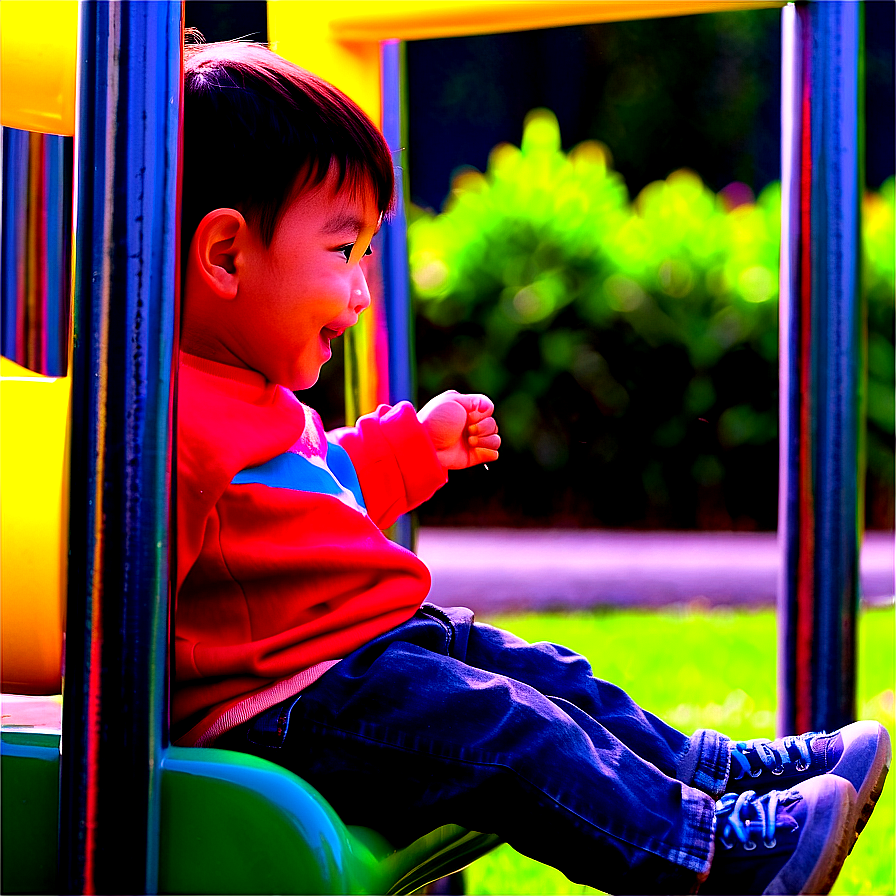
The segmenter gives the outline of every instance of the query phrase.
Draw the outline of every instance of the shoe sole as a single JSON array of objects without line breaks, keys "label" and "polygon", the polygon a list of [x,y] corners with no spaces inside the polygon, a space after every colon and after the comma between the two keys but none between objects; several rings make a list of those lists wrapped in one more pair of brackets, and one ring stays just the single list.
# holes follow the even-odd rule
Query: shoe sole
[{"label": "shoe sole", "polygon": [[[873,746],[873,756],[863,757],[862,766],[868,766],[862,781],[855,781],[836,766],[829,772],[848,780],[857,789],[857,802],[852,813],[851,822],[854,833],[850,849],[850,853],[859,835],[865,827],[882,793],[891,762],[892,754],[889,736],[885,728],[879,726],[877,739]],[[848,736],[848,728],[844,729],[845,741]],[[870,743],[867,751],[869,755],[872,749]]]},{"label": "shoe sole", "polygon": [[813,788],[816,799],[811,807],[800,841],[821,842],[825,845],[809,868],[808,849],[798,849],[764,890],[764,894],[828,894],[837,878],[853,841],[853,812],[856,801],[856,793],[851,783],[845,779],[832,775],[818,778]]}]

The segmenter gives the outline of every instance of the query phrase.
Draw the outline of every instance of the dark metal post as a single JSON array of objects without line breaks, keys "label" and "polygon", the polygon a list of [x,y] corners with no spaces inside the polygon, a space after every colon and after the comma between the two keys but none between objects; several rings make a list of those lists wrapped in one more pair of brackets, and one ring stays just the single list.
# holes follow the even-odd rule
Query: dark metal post
[{"label": "dark metal post", "polygon": [[404,75],[404,44],[399,41],[387,41],[382,44],[383,133],[392,151],[396,174],[396,201],[393,217],[383,226],[383,274],[389,353],[389,399],[393,404],[402,400],[414,401],[414,361],[412,316],[408,269],[407,224],[405,209],[406,131],[405,101],[403,93]]},{"label": "dark metal post", "polygon": [[781,558],[779,597],[779,727],[782,733],[835,728],[852,720],[855,713],[855,633],[858,602],[859,511],[859,445],[862,369],[859,217],[861,128],[860,105],[861,4],[849,2],[810,2],[784,7],[782,25],[782,229],[780,319],[780,475],[779,534]]},{"label": "dark metal post", "polygon": [[[393,404],[403,400],[415,401],[413,322],[408,268],[407,223],[405,208],[406,109],[403,91],[404,79],[404,44],[399,41],[384,41],[382,45],[382,77],[383,133],[392,151],[396,173],[396,200],[393,217],[382,227],[382,268],[388,359],[389,401]],[[392,538],[403,546],[412,548],[414,539],[410,515],[405,515],[396,522]]]},{"label": "dark metal post", "polygon": [[77,208],[69,586],[63,720],[60,868],[62,893],[153,893],[158,885],[159,764],[166,744],[166,660],[170,454],[170,394],[177,278],[177,166],[181,96],[182,5],[179,0],[159,2],[88,0],[82,3],[79,42],[79,104],[76,134]]}]

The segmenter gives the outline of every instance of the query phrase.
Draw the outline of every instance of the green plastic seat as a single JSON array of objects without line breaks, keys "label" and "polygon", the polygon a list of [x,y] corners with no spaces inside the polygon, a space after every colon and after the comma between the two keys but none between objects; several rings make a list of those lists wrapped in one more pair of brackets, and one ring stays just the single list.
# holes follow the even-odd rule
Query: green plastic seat
[{"label": "green plastic seat", "polygon": [[[498,843],[498,838],[449,824],[400,849],[394,849],[381,835],[367,828],[344,825],[320,794],[293,773],[253,756],[208,748],[169,747],[162,761],[159,893],[251,893],[368,894],[409,893],[470,863]],[[44,893],[56,891],[60,733],[5,726],[0,737],[2,787],[2,893]]]}]

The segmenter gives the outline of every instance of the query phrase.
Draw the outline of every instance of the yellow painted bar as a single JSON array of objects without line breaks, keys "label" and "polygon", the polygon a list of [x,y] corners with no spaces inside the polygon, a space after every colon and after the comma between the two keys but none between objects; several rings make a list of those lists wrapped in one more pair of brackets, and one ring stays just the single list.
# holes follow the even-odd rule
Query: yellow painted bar
[{"label": "yellow painted bar", "polygon": [[[569,25],[663,17],[784,6],[786,0],[549,0],[545,2],[533,0],[424,0],[420,3],[407,0],[347,0],[335,5],[324,0],[320,5],[331,6],[331,32],[336,39],[348,42],[395,39],[408,40],[525,30]],[[314,5],[304,0],[302,7]]]},{"label": "yellow painted bar", "polygon": [[0,0],[0,121],[6,126],[33,131],[70,136],[74,134],[78,9],[78,0]]},{"label": "yellow painted bar", "polygon": [[0,551],[0,657],[2,664],[2,690],[7,693],[32,694],[60,694],[67,564],[68,490],[68,423],[70,411],[71,379],[40,377],[4,358],[0,358]]}]

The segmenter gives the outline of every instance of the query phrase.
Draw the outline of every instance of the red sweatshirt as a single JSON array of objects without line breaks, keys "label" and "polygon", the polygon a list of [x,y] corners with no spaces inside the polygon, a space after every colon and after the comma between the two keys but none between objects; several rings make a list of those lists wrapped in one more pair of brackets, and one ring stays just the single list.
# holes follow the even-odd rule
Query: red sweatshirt
[{"label": "red sweatshirt", "polygon": [[180,744],[208,744],[223,731],[303,689],[346,654],[412,616],[428,594],[431,576],[417,556],[390,541],[380,530],[433,494],[446,480],[446,474],[410,403],[381,407],[354,426],[325,435],[319,416],[285,388],[267,382],[260,374],[182,354],[178,382],[177,433],[177,588],[175,610],[175,679],[173,691],[173,728]]}]

